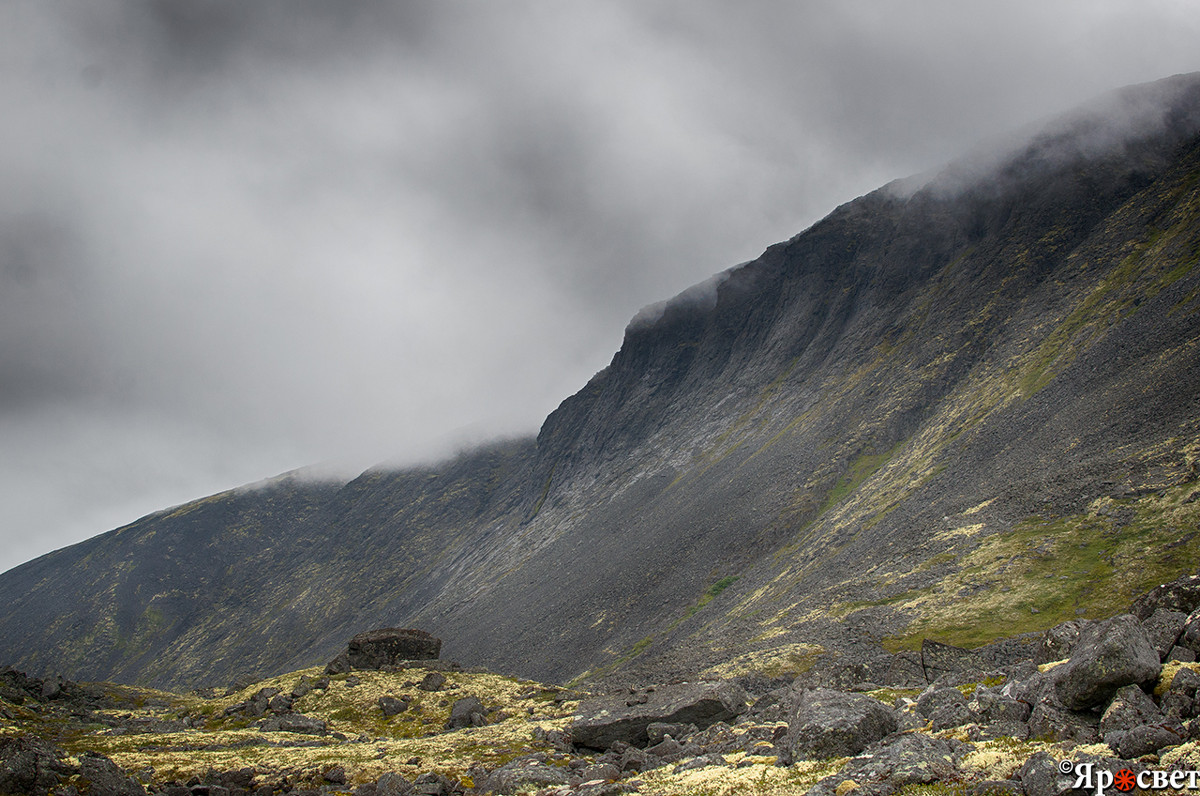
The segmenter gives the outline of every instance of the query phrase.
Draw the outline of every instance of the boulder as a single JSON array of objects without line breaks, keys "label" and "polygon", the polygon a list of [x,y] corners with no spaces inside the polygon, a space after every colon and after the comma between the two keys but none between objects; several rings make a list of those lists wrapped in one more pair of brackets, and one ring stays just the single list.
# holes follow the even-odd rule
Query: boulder
[{"label": "boulder", "polygon": [[916,704],[917,711],[926,718],[931,718],[935,711],[952,704],[966,706],[967,700],[960,690],[956,688],[940,686],[927,688],[918,698]]},{"label": "boulder", "polygon": [[1149,619],[1158,608],[1190,614],[1200,606],[1200,576],[1184,575],[1174,581],[1159,586],[1135,600],[1129,612],[1141,620]]},{"label": "boulder", "polygon": [[89,796],[146,796],[145,788],[121,769],[109,757],[88,751],[79,754],[80,775],[78,780],[85,788]]},{"label": "boulder", "polygon": [[946,705],[938,709],[930,716],[931,730],[935,732],[977,722],[979,717],[971,711],[966,704],[957,703]]},{"label": "boulder", "polygon": [[1178,646],[1174,646],[1168,654],[1166,659],[1167,661],[1192,662],[1196,662],[1196,653],[1188,648]]},{"label": "boulder", "polygon": [[400,774],[395,772],[386,772],[375,782],[375,790],[376,796],[407,796],[413,792],[413,784]]},{"label": "boulder", "polygon": [[949,675],[958,675],[974,673],[983,668],[982,661],[970,650],[934,641],[930,639],[924,639],[922,643],[921,656],[926,681],[932,683]]},{"label": "boulder", "polygon": [[1157,753],[1162,749],[1184,743],[1187,739],[1179,733],[1160,725],[1142,725],[1121,733],[1115,733],[1115,743],[1110,741],[1109,744],[1119,757],[1126,759],[1136,759],[1145,755]]},{"label": "boulder", "polygon": [[566,771],[562,768],[528,760],[519,760],[506,765],[494,771],[488,776],[483,791],[501,794],[514,794],[521,790],[567,784],[568,777]]},{"label": "boulder", "polygon": [[413,660],[429,660],[439,658],[442,644],[441,640],[424,631],[413,629],[383,628],[355,635],[348,643],[347,653],[350,665],[355,669],[376,670]]},{"label": "boulder", "polygon": [[1031,736],[1037,738],[1047,738],[1057,741],[1073,741],[1079,743],[1094,743],[1100,741],[1099,718],[1092,711],[1075,711],[1064,709],[1044,700],[1033,708],[1027,725]]},{"label": "boulder", "polygon": [[460,791],[456,783],[444,775],[437,772],[429,771],[418,776],[412,783],[414,793],[423,796],[449,796]]},{"label": "boulder", "polygon": [[471,696],[456,700],[452,706],[449,719],[445,726],[446,730],[451,730],[474,726],[484,726],[486,722],[486,709],[478,698]]},{"label": "boulder", "polygon": [[422,690],[430,692],[440,691],[445,685],[447,678],[439,672],[429,672],[417,687]]},{"label": "boulder", "polygon": [[1027,796],[1064,796],[1077,793],[1072,787],[1075,778],[1068,773],[1066,775],[1059,769],[1059,760],[1046,751],[1039,751],[1030,757],[1013,776],[1020,782]]},{"label": "boulder", "polygon": [[683,745],[673,738],[666,738],[654,745],[647,747],[646,753],[658,758],[664,762],[674,762],[680,759],[684,756],[684,752]]},{"label": "boulder", "polygon": [[921,655],[915,652],[903,651],[894,655],[882,680],[882,684],[889,687],[903,688],[912,687],[923,687],[927,684],[926,674]]},{"label": "boulder", "polygon": [[850,694],[824,689],[801,690],[796,697],[788,728],[789,750],[793,760],[850,756],[856,754],[897,729],[897,722],[892,710],[878,700],[862,694]]},{"label": "boulder", "polygon": [[910,786],[927,785],[945,780],[957,780],[961,778],[950,743],[945,740],[918,733],[907,733],[888,738],[881,744],[852,759],[836,773],[822,780],[808,792],[809,796],[834,796],[845,793],[859,793],[890,792]]},{"label": "boulder", "polygon": [[651,723],[692,724],[703,729],[718,721],[731,720],[747,710],[745,692],[733,683],[717,683],[685,683],[661,686],[645,694],[645,702],[610,696],[587,700],[582,703],[571,727],[574,744],[595,749],[606,749],[619,741],[642,747],[648,742],[648,728]]},{"label": "boulder", "polygon": [[265,720],[258,725],[261,732],[288,732],[300,734],[323,735],[327,732],[326,721],[302,714],[293,713],[277,716],[273,716]]},{"label": "boulder", "polygon": [[1180,647],[1189,651],[1194,655],[1200,651],[1200,608],[1190,614],[1185,620],[1184,625],[1176,643]]},{"label": "boulder", "polygon": [[1050,673],[1055,697],[1065,707],[1072,710],[1083,710],[1103,705],[1121,686],[1154,682],[1161,668],[1159,657],[1137,618],[1128,613],[1085,627],[1067,662],[1056,667]]},{"label": "boulder", "polygon": [[782,687],[766,693],[759,697],[747,713],[751,717],[762,723],[787,720],[788,701],[792,692],[789,687]]},{"label": "boulder", "polygon": [[945,740],[918,733],[909,733],[890,740],[880,747],[872,748],[869,755],[863,755],[852,759],[842,771],[858,782],[883,781],[897,788],[957,778],[958,772],[950,743]]},{"label": "boulder", "polygon": [[1092,624],[1090,620],[1080,620],[1068,621],[1053,627],[1046,631],[1040,643],[1037,648],[1033,659],[1036,664],[1042,664],[1067,659],[1077,643],[1084,628]]},{"label": "boulder", "polygon": [[329,675],[345,674],[351,671],[351,666],[347,651],[342,651],[326,665],[324,672]]},{"label": "boulder", "polygon": [[1032,709],[1029,704],[986,689],[981,688],[975,693],[969,706],[985,723],[1008,722],[1017,722],[1022,723],[1028,721]]},{"label": "boulder", "polygon": [[1161,660],[1166,660],[1172,650],[1179,641],[1188,620],[1188,615],[1182,612],[1163,608],[1159,608],[1147,619],[1142,622],[1152,645],[1158,653]]},{"label": "boulder", "polygon": [[66,762],[64,751],[41,739],[24,736],[0,736],[0,793],[25,794],[44,794],[74,773],[78,773],[78,769]]},{"label": "boulder", "polygon": [[881,648],[858,649],[853,653],[823,656],[809,669],[797,677],[793,685],[801,687],[849,690],[860,684],[885,682],[891,672],[894,662],[894,656]]},{"label": "boulder", "polygon": [[1163,717],[1157,705],[1139,686],[1129,685],[1118,690],[1101,717],[1099,728],[1107,743],[1111,733],[1127,731],[1137,726],[1161,721]]},{"label": "boulder", "polygon": [[378,704],[384,716],[391,717],[399,714],[408,710],[409,706],[409,702],[401,700],[391,695],[386,695],[379,698]]},{"label": "boulder", "polygon": [[677,740],[698,731],[699,727],[689,724],[653,722],[647,726],[648,743],[652,745],[661,743],[668,735]]}]

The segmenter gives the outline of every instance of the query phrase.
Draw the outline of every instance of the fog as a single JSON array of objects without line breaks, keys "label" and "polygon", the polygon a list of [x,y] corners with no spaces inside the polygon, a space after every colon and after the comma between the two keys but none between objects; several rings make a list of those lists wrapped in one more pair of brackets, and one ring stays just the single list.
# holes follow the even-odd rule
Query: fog
[{"label": "fog", "polygon": [[7,0],[0,11],[0,284],[0,570],[168,506],[307,465],[347,476],[371,464],[426,461],[496,436],[535,433],[545,415],[610,360],[630,319],[795,234],[844,202],[897,178],[929,170],[1009,130],[1019,129],[1116,87],[1199,69],[1200,7],[1188,2],[1105,3],[811,2],[410,3],[361,0],[159,0],[155,2]]}]

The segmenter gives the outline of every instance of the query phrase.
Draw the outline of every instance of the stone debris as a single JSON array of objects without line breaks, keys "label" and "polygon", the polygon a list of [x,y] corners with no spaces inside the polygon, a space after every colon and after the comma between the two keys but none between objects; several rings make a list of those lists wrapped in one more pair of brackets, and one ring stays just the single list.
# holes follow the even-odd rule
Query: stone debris
[{"label": "stone debris", "polygon": [[[0,793],[67,794],[65,783],[87,782],[89,795],[235,796],[296,794],[372,796],[436,796],[531,793],[541,796],[608,796],[641,792],[646,776],[724,776],[752,766],[829,765],[808,787],[809,796],[894,793],[906,788],[947,783],[963,793],[1036,795],[1069,793],[1073,779],[1059,768],[1068,749],[1074,763],[1110,773],[1145,770],[1170,750],[1200,738],[1200,673],[1171,659],[1191,627],[1200,628],[1198,579],[1188,576],[1139,598],[1129,612],[1103,621],[1070,620],[1039,636],[967,651],[930,641],[919,654],[898,652],[889,662],[873,652],[866,666],[838,665],[792,682],[749,678],[655,685],[583,699],[566,729],[535,729],[530,740],[548,751],[520,755],[492,768],[477,762],[461,782],[431,769],[411,780],[392,771],[371,782],[352,784],[346,767],[330,762],[320,772],[265,781],[252,769],[214,773],[185,783],[138,781],[106,757],[87,753],[72,758],[48,741],[22,736],[0,737]],[[292,706],[310,692],[330,688],[329,679],[303,676],[290,693],[267,687],[223,711],[228,718],[257,718],[259,730],[316,736],[309,743],[354,742],[329,731],[323,720],[296,712]],[[63,679],[37,680],[10,669],[0,672],[0,697],[12,706],[99,706],[98,695]],[[997,738],[1047,740],[1064,744],[1057,755],[1043,749],[1001,771],[1007,779],[987,779],[968,763],[981,744]],[[470,733],[509,716],[474,695],[452,701],[442,733]],[[379,696],[377,715],[390,719],[409,710],[410,697]],[[438,671],[429,671],[421,682],[405,684],[432,693],[458,688]],[[866,678],[890,673],[915,687],[898,694]],[[517,699],[532,700],[552,692],[535,688]],[[816,683],[841,682],[839,689]]]}]

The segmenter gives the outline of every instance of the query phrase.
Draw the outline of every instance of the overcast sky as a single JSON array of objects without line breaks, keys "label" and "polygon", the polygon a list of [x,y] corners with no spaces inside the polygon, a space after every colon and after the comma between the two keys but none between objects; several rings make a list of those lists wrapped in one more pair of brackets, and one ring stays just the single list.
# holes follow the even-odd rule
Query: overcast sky
[{"label": "overcast sky", "polygon": [[162,0],[155,2],[0,0],[0,570],[177,503],[313,463],[361,469],[377,461],[423,461],[495,436],[535,432],[544,416],[609,361],[634,313],[799,232],[838,205],[893,179],[928,170],[995,135],[1073,106],[1111,88],[1200,69],[1200,4],[1193,2],[961,2],[651,2],[379,2],[351,0]]}]

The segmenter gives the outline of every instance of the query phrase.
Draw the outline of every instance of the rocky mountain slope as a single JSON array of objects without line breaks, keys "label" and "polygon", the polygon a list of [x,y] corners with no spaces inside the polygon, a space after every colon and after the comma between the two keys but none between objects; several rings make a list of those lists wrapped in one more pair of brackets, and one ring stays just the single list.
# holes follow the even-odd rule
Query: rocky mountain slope
[{"label": "rocky mountain slope", "polygon": [[439,796],[531,793],[540,796],[615,796],[628,793],[710,796],[737,794],[935,794],[1054,796],[1077,791],[1181,792],[1196,781],[1200,739],[1200,576],[1184,576],[1137,598],[1127,613],[1098,621],[1070,620],[1032,638],[1009,639],[978,651],[927,643],[915,667],[909,653],[895,654],[887,671],[808,669],[773,678],[758,674],[587,693],[463,668],[436,657],[436,638],[412,630],[384,629],[358,635],[331,664],[230,687],[177,694],[127,686],[32,678],[13,669],[0,670],[0,793],[108,796],[285,796]]},{"label": "rocky mountain slope", "polygon": [[416,626],[443,638],[447,658],[548,681],[613,677],[647,681],[720,669],[724,674],[914,648],[926,637],[969,646],[1074,618],[1109,616],[1142,591],[1192,565],[1198,553],[1200,412],[1200,74],[1118,91],[999,150],[962,161],[930,179],[898,182],[840,207],[814,227],[633,320],[612,363],[548,417],[536,439],[506,441],[433,467],[369,472],[345,485],[285,478],[186,504],[18,567],[0,579],[0,658],[35,673],[161,685],[225,681],[242,671],[269,673],[322,663],[362,627]]}]

